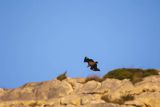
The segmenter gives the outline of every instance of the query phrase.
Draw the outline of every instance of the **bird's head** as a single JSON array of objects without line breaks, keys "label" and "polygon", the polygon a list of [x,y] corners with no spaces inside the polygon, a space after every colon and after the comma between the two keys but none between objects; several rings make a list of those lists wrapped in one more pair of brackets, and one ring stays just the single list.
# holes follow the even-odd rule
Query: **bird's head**
[{"label": "bird's head", "polygon": [[88,62],[88,59],[90,58],[86,57],[84,58],[84,62]]}]

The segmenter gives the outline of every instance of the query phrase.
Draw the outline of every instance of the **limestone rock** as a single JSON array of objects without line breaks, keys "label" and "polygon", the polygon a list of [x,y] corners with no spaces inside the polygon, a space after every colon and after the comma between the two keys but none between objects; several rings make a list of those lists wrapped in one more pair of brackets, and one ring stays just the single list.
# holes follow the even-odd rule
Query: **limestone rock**
[{"label": "limestone rock", "polygon": [[3,96],[5,94],[5,90],[1,88],[0,89],[0,96]]},{"label": "limestone rock", "polygon": [[36,83],[30,83],[18,88],[14,89],[11,90],[7,92],[7,93],[0,97],[0,100],[43,100],[55,98],[61,97],[69,94],[73,91],[73,89],[71,85],[65,81],[61,81],[63,82],[56,80],[52,81],[51,81]]},{"label": "limestone rock", "polygon": [[135,107],[133,106],[121,105],[110,103],[94,103],[96,104],[92,104],[87,107]]},{"label": "limestone rock", "polygon": [[95,90],[101,87],[101,83],[96,81],[88,81],[87,83],[83,85],[83,87],[79,89],[78,93],[88,94],[91,93],[89,94],[94,93],[97,92]]},{"label": "limestone rock", "polygon": [[76,91],[82,87],[84,85],[82,84],[84,81],[83,77],[82,79],[78,78],[73,79],[71,78],[67,78],[66,81],[67,82],[71,85],[74,91]]},{"label": "limestone rock", "polygon": [[[93,80],[86,82],[85,83],[85,78],[68,78],[64,80],[60,81],[55,79],[50,81],[40,82],[36,82],[28,83],[20,87],[13,89],[6,89],[0,88],[0,107],[133,107],[137,106],[142,107],[160,107],[160,75],[156,75],[158,76],[152,76],[144,78],[143,81],[133,84],[127,79],[122,80],[112,79],[107,79],[101,82],[98,82]],[[102,99],[103,96],[107,96],[107,100]],[[131,100],[130,96],[134,97]],[[118,101],[122,101],[123,102],[118,102]]]},{"label": "limestone rock", "polygon": [[135,97],[134,101],[130,101],[125,103],[126,104],[135,105],[139,105],[143,107],[147,107],[145,106],[150,107],[160,107],[160,92],[145,92],[141,94],[136,96]]},{"label": "limestone rock", "polygon": [[61,100],[61,104],[64,105],[69,105],[80,106],[81,104],[81,100],[80,96],[74,95],[70,95],[66,97],[63,97]]},{"label": "limestone rock", "polygon": [[133,85],[130,81],[126,79],[127,80],[124,80],[120,81],[119,85],[117,81],[117,84],[115,84],[114,88],[110,88],[110,91],[108,92],[108,96],[110,96],[111,100],[121,99],[122,96],[126,96],[126,95],[130,94],[131,88],[132,90],[134,86]]},{"label": "limestone rock", "polygon": [[151,92],[160,91],[160,76],[159,75],[157,76],[152,76],[144,78],[144,80],[136,84],[135,84],[134,88],[132,88],[131,94],[139,94],[143,92]]}]

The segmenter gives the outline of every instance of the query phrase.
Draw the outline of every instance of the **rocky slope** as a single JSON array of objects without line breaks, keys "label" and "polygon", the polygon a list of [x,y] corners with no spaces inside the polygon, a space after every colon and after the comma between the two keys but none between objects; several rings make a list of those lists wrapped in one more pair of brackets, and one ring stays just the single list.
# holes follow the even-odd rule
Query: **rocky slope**
[{"label": "rocky slope", "polygon": [[107,79],[101,82],[98,82],[93,80],[86,82],[85,83],[85,78],[68,78],[62,81],[60,81],[56,79],[48,81],[35,83],[28,83],[18,88],[12,89],[4,89],[0,88],[0,107],[160,107],[160,75],[156,75],[158,76],[150,76],[143,79],[144,80],[133,85],[129,80],[125,79],[123,80],[111,79]]}]

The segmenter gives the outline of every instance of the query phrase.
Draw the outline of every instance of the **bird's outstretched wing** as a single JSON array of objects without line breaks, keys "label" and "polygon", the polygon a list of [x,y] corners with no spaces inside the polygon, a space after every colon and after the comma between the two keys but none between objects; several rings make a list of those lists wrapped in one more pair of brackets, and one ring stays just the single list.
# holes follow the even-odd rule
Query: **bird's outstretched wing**
[{"label": "bird's outstretched wing", "polygon": [[99,70],[101,69],[97,68],[97,64],[95,64],[95,65],[90,67],[91,70],[96,71],[101,71]]},{"label": "bird's outstretched wing", "polygon": [[84,62],[94,62],[94,60],[87,57],[85,57],[84,60]]},{"label": "bird's outstretched wing", "polygon": [[94,68],[93,71],[100,71],[100,69],[98,68]]}]

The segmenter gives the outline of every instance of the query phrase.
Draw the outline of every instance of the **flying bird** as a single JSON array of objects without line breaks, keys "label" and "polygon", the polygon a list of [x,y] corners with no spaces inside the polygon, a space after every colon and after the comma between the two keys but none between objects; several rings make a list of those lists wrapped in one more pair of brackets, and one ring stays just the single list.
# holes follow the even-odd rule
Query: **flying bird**
[{"label": "flying bird", "polygon": [[99,67],[98,69],[97,66],[98,62],[93,60],[94,59],[91,59],[87,57],[86,57],[83,59],[85,60],[83,61],[88,63],[88,68],[89,66],[91,70],[96,71],[100,71]]}]

